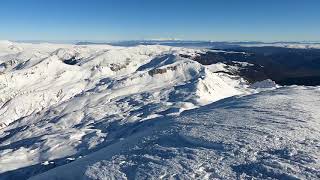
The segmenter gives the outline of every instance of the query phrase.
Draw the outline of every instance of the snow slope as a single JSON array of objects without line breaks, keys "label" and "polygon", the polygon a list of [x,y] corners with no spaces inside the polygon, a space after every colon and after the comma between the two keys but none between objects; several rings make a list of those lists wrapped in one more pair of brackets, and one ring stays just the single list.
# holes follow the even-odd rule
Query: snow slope
[{"label": "snow slope", "polygon": [[[0,179],[172,179],[320,179],[319,141],[320,137],[319,87],[279,87],[269,79],[249,86],[241,77],[231,75],[225,65],[220,63],[208,66],[204,66],[188,58],[204,51],[192,49],[154,45],[150,46],[118,47],[100,45],[32,44],[0,41]],[[248,95],[266,89],[270,91]]]},{"label": "snow slope", "polygon": [[[226,86],[228,86],[214,75],[208,75],[210,72],[204,67],[190,60],[177,57],[176,53],[195,53],[195,50],[177,48],[173,48],[162,46],[141,46],[129,48],[125,48],[106,46],[83,46],[40,44],[24,44],[5,42],[0,42],[1,54],[6,54],[0,57],[0,66],[2,70],[0,78],[0,123],[5,126],[20,118],[37,112],[51,106],[65,101],[73,97],[78,94],[88,91],[102,91],[101,89],[108,89],[108,93],[113,92],[112,97],[138,93],[149,90],[186,84],[187,81],[193,81],[194,89],[198,89],[195,95],[204,96],[200,93],[207,93],[200,90],[201,86],[215,86],[212,82]],[[238,93],[230,87],[225,94],[219,94],[211,95],[209,101],[221,98]],[[79,62],[75,65],[70,65],[63,62],[72,58]],[[113,93],[116,89],[118,93]]]},{"label": "snow slope", "polygon": [[214,72],[209,68],[187,58],[182,58],[181,54],[192,56],[204,50],[200,50],[154,45],[150,46],[118,47],[103,45],[80,46],[61,44],[37,44],[17,43],[6,41],[0,41],[0,178],[24,179],[64,164],[87,155],[120,140],[122,135],[128,131],[132,125],[151,119],[178,115],[185,110],[196,108],[227,97],[243,94],[247,94],[252,92],[240,77],[232,77],[228,75]]},{"label": "snow slope", "polygon": [[229,98],[194,110],[186,111],[179,117],[163,117],[147,121],[126,125],[126,131],[120,134],[120,139],[109,146],[66,165],[58,167],[32,178],[33,180],[48,179],[169,179],[320,179],[320,110],[320,87],[286,87],[280,89],[247,96],[239,98]]}]

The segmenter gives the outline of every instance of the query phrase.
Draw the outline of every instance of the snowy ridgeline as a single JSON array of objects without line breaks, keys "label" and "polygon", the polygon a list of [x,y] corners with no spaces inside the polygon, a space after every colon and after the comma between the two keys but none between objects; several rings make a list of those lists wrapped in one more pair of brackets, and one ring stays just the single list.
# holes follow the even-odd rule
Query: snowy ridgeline
[{"label": "snowy ridgeline", "polygon": [[[237,95],[245,95],[265,89],[273,89],[277,86],[270,81],[265,81],[250,86],[241,77],[233,76],[228,73],[220,73],[228,71],[221,63],[215,65],[205,66],[185,57],[192,57],[204,51],[192,49],[163,46],[156,46],[116,47],[105,45],[78,46],[59,44],[29,44],[0,41],[0,175],[0,179],[24,179],[47,171],[72,162],[78,162],[84,165],[80,159],[84,159],[99,150],[110,152],[105,155],[106,161],[90,166],[91,170],[86,171],[86,176],[94,179],[95,170],[99,170],[101,165],[101,175],[118,175],[124,177],[140,176],[136,167],[144,164],[137,158],[138,165],[134,163],[134,156],[130,157],[133,164],[126,170],[121,167],[122,162],[131,163],[125,160],[121,161],[122,156],[113,156],[112,153],[126,152],[127,148],[119,149],[121,142],[132,151],[131,141],[139,147],[145,146],[136,140],[154,143],[151,138],[153,132],[158,132],[158,122],[160,135],[168,133],[169,139],[160,140],[169,148],[175,144],[179,147],[179,141],[184,144],[184,141],[191,146],[198,144],[198,140],[193,144],[191,138],[183,139],[186,135],[178,135],[184,126],[172,122],[171,117],[177,116],[183,111],[192,109],[229,97]],[[177,169],[173,168],[174,164],[168,165],[163,164],[168,169],[172,168],[172,175],[187,172],[186,177],[196,176],[187,165],[180,165]],[[159,151],[154,146],[147,146],[140,151]],[[107,157],[119,159],[118,165],[112,165],[113,161]],[[201,148],[211,148],[200,144]],[[167,150],[160,148],[159,153]],[[111,165],[118,169],[107,168]],[[174,135],[170,136],[171,128]],[[196,153],[192,158],[198,158]],[[148,167],[142,171],[148,172]],[[166,174],[161,173],[165,179]],[[220,148],[219,142],[216,146]]]}]

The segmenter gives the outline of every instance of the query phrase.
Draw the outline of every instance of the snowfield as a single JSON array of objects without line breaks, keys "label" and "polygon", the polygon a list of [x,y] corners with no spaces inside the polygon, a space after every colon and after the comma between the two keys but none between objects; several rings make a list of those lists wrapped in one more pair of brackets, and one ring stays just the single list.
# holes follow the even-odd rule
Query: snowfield
[{"label": "snowfield", "polygon": [[289,87],[239,98],[231,98],[196,109],[184,112],[180,117],[157,118],[153,120],[127,125],[125,133],[121,133],[119,140],[113,144],[67,165],[56,168],[30,179],[320,179],[320,124],[319,120],[320,94],[320,88]]},{"label": "snowfield", "polygon": [[0,41],[0,179],[171,179],[232,179],[236,178],[313,179],[319,178],[319,146],[319,88],[305,87],[278,87],[273,81],[267,80],[250,85],[241,78],[230,74],[225,65],[221,63],[205,66],[185,57],[192,57],[207,50],[154,45],[127,47],[100,45],[34,44]]}]

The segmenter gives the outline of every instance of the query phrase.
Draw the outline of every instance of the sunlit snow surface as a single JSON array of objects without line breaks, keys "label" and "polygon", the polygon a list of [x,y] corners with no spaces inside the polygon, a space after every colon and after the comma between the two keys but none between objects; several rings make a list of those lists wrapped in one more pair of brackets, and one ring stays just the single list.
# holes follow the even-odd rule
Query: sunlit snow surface
[{"label": "sunlit snow surface", "polygon": [[271,81],[259,83],[251,88],[242,78],[218,72],[227,70],[223,64],[204,66],[190,59],[181,57],[180,54],[194,56],[202,50],[154,45],[150,46],[118,47],[103,45],[78,46],[61,44],[29,44],[0,41],[0,179],[26,179],[33,176],[39,179],[146,179],[168,179],[172,178],[189,179],[226,179],[253,177],[263,179],[268,178],[300,178],[315,179],[319,178],[319,112],[319,88],[294,87],[282,88],[249,96],[264,89],[276,89]]},{"label": "sunlit snow surface", "polygon": [[242,179],[320,179],[320,114],[319,110],[320,104],[320,89],[309,87],[289,87],[239,98],[230,98],[197,109],[184,112],[181,116],[172,118],[160,118],[145,122],[126,125],[126,131],[120,135],[122,139],[103,149],[67,165],[56,168],[38,176],[34,179],[119,179],[198,179]]},{"label": "sunlit snow surface", "polygon": [[178,56],[182,54],[193,56],[202,50],[153,45],[152,46],[118,47],[103,45],[80,46],[61,44],[38,44],[16,43],[5,41],[0,41],[0,173],[0,177],[26,178],[64,164],[68,163],[114,143],[132,124],[160,117],[175,116],[186,110],[195,108],[231,96],[250,93],[246,90],[246,84],[238,77],[215,73],[206,67],[192,60]]}]

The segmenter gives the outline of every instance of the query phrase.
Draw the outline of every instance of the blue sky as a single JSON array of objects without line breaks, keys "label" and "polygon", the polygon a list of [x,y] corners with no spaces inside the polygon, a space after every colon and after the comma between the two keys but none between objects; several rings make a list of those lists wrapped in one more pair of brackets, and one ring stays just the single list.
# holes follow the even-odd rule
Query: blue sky
[{"label": "blue sky", "polygon": [[134,40],[168,38],[175,38],[187,40],[213,40],[217,41],[242,40],[285,41],[320,41],[320,0],[315,0],[0,0],[0,39],[19,40],[46,40],[50,41],[57,40]]}]

